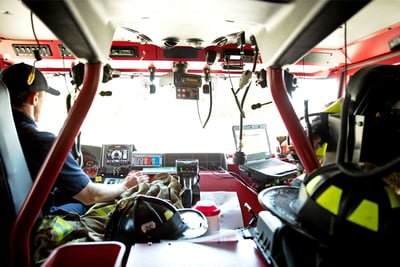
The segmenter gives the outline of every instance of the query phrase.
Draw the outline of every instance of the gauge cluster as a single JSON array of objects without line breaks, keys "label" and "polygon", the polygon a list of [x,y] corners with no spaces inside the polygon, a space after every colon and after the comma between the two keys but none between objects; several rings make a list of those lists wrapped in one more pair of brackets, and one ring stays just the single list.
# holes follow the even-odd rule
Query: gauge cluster
[{"label": "gauge cluster", "polygon": [[139,169],[147,167],[159,167],[163,166],[163,154],[159,153],[141,153],[135,152],[135,146],[127,144],[108,144],[102,146],[102,167],[126,167],[134,169]]},{"label": "gauge cluster", "polygon": [[133,149],[134,151],[134,145],[114,144],[106,144],[108,145],[103,145],[102,150],[102,165],[103,167],[118,166],[130,166],[131,162],[132,154]]},{"label": "gauge cluster", "polygon": [[105,183],[109,184],[118,183],[122,182],[123,180],[128,174],[131,169],[132,152],[135,150],[135,146],[131,144],[106,144],[102,146],[101,166],[98,171],[95,181],[101,183]]}]

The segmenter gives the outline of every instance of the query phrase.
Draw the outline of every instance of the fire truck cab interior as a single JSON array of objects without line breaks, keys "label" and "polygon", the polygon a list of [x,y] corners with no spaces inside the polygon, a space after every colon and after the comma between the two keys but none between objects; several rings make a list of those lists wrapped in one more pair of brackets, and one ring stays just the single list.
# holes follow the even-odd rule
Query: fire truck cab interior
[{"label": "fire truck cab interior", "polygon": [[[214,86],[215,77],[229,82],[233,76],[238,83],[226,89],[235,98],[235,112],[239,113],[241,131],[246,123],[243,104],[237,96],[239,92],[245,96],[251,84],[263,88],[253,110],[268,105],[263,94],[267,89],[294,148],[302,172],[300,186],[292,187],[247,188],[246,180],[232,179],[228,183],[215,173],[214,166],[221,167],[230,178],[242,177],[238,167],[243,164],[240,144],[230,159],[223,153],[153,153],[135,154],[135,145],[128,145],[127,162],[143,167],[144,155],[161,162],[157,167],[176,167],[177,160],[189,157],[202,167],[203,174],[199,183],[202,191],[234,191],[238,193],[245,228],[243,242],[202,245],[189,242],[138,245],[134,249],[115,240],[66,245],[55,251],[42,266],[89,266],[94,263],[106,266],[154,266],[156,260],[142,259],[156,253],[164,260],[168,255],[181,256],[183,249],[192,255],[210,253],[221,266],[230,266],[236,259],[238,266],[309,266],[310,262],[304,260],[285,245],[292,243],[291,238],[300,235],[296,246],[307,244],[318,251],[311,255],[314,266],[337,266],[338,262],[353,255],[332,250],[321,256],[318,252],[325,252],[332,236],[343,243],[342,228],[347,234],[353,230],[362,236],[363,231],[340,223],[345,213],[351,222],[374,231],[385,236],[399,218],[400,201],[397,194],[380,183],[380,178],[396,169],[398,141],[387,157],[381,157],[375,153],[386,153],[380,141],[375,147],[370,144],[374,138],[386,138],[376,127],[392,133],[391,138],[397,138],[397,127],[392,127],[397,121],[398,103],[391,103],[387,113],[370,104],[370,99],[389,101],[378,93],[388,86],[387,96],[396,95],[395,88],[399,84],[398,65],[400,61],[400,22],[398,16],[400,2],[388,0],[223,0],[219,1],[57,0],[5,0],[0,3],[0,69],[23,62],[33,65],[44,73],[72,77],[79,92],[73,102],[56,140],[36,177],[30,176],[12,119],[10,99],[6,86],[0,81],[0,185],[5,221],[0,233],[2,255],[7,266],[36,266],[32,259],[32,233],[42,217],[41,209],[68,154],[74,146],[96,95],[109,96],[110,90],[98,92],[99,84],[123,77],[144,77],[142,86],[149,95],[158,94],[166,85],[174,87],[174,97],[183,101],[199,100],[205,94],[210,105],[217,90]],[[321,167],[311,141],[292,105],[290,96],[296,85],[296,76],[305,79],[334,79],[337,83],[338,99],[343,98],[342,107],[357,110],[352,114],[344,113],[354,128],[345,125],[346,121],[335,121],[337,148],[331,148],[333,165]],[[384,208],[385,212],[369,216],[362,213],[342,212],[338,195],[353,194],[369,209]],[[380,75],[365,76],[348,90],[350,78],[369,65],[385,65],[387,69],[371,68]],[[366,160],[379,166],[371,175],[348,167]],[[366,176],[365,181],[382,189],[372,192],[372,197],[362,195],[363,186],[359,186],[362,176]],[[299,222],[297,216],[308,219],[316,202],[323,208],[317,220]],[[107,166],[107,147],[114,152],[115,144],[86,150],[104,153],[99,165]],[[178,132],[187,121],[175,119],[167,130]],[[343,175],[352,181],[350,189],[341,183]],[[193,259],[184,258],[188,266],[198,266]],[[359,213],[368,218],[368,223],[359,222]],[[375,244],[399,241],[392,238],[382,240]],[[125,157],[118,149],[118,155],[109,155],[112,159]],[[359,261],[353,259],[341,264],[347,266]],[[370,90],[369,83],[383,83]],[[211,263],[205,258],[198,261],[203,265]],[[379,221],[369,228],[371,219]],[[329,222],[335,231],[329,233]],[[285,235],[294,229],[294,235]],[[289,251],[292,258],[283,255]],[[94,177],[101,171],[96,168]],[[287,207],[291,202],[296,208]],[[357,250],[357,258],[363,253]],[[184,266],[174,262],[172,266]]]}]

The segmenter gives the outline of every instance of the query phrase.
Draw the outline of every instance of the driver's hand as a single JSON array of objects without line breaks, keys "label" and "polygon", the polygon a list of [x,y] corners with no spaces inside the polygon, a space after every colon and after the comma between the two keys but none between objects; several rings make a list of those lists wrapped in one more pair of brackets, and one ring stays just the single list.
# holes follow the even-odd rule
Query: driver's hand
[{"label": "driver's hand", "polygon": [[124,180],[124,183],[127,188],[130,188],[140,183],[144,183],[149,181],[149,177],[148,175],[144,175],[141,171],[130,171]]}]

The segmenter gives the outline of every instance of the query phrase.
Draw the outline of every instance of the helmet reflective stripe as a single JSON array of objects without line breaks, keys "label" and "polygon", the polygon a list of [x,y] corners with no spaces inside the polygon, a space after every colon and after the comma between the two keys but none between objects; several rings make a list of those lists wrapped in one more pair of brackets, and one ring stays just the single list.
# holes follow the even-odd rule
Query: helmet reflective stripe
[{"label": "helmet reflective stripe", "polygon": [[387,193],[390,203],[392,209],[400,207],[400,200],[397,194],[393,191],[391,187],[387,186],[384,187]]},{"label": "helmet reflective stripe", "polygon": [[348,220],[361,226],[371,230],[377,232],[379,227],[379,205],[376,203],[365,199],[361,201],[361,202],[358,206],[348,218]]},{"label": "helmet reflective stripe", "polygon": [[170,210],[166,210],[164,213],[164,216],[167,222],[170,218],[172,218],[174,214],[175,213]]},{"label": "helmet reflective stripe", "polygon": [[323,178],[319,175],[317,176],[316,176],[309,181],[306,185],[306,190],[308,194],[308,195],[312,195],[311,194],[313,190],[321,180]]},{"label": "helmet reflective stripe", "polygon": [[339,207],[343,190],[338,187],[334,185],[330,185],[325,191],[320,194],[316,200],[316,204],[317,203],[322,207],[329,211],[334,215],[338,215]]}]

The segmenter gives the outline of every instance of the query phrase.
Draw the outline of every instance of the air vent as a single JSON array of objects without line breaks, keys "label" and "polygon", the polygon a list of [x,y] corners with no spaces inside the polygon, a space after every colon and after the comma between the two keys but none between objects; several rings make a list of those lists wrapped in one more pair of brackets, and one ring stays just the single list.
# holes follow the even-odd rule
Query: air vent
[{"label": "air vent", "polygon": [[73,53],[67,48],[66,47],[62,45],[58,45],[58,49],[59,53],[61,56],[62,57],[74,57]]},{"label": "air vent", "polygon": [[204,40],[197,38],[191,38],[186,40],[187,44],[195,48],[200,49],[201,49],[204,42]]},{"label": "air vent", "polygon": [[222,67],[224,70],[243,70],[244,68],[245,67],[241,64],[223,64]]},{"label": "air vent", "polygon": [[222,46],[227,44],[228,41],[227,37],[223,36],[221,37],[220,37],[213,41],[212,43],[218,46]]},{"label": "air vent", "polygon": [[41,56],[46,57],[52,56],[52,53],[50,48],[49,45],[40,45],[40,50],[38,45],[13,44],[12,46],[16,55],[19,56],[30,56],[34,57],[34,55],[33,51],[39,49],[40,53]]},{"label": "air vent", "polygon": [[138,58],[139,56],[138,51],[138,47],[136,46],[112,46],[111,49],[110,53],[110,57],[119,58]]},{"label": "air vent", "polygon": [[147,36],[143,34],[138,33],[137,36],[137,37],[140,41],[141,44],[151,44],[152,42],[151,38],[150,38]]},{"label": "air vent", "polygon": [[163,48],[167,49],[174,48],[179,42],[180,41],[176,38],[172,37],[168,38],[167,38],[163,40],[164,42]]},{"label": "air vent", "polygon": [[164,58],[168,58],[172,59],[179,58],[190,59],[194,59],[198,57],[198,51],[196,48],[190,47],[173,47],[175,48],[165,49],[163,52]]}]

